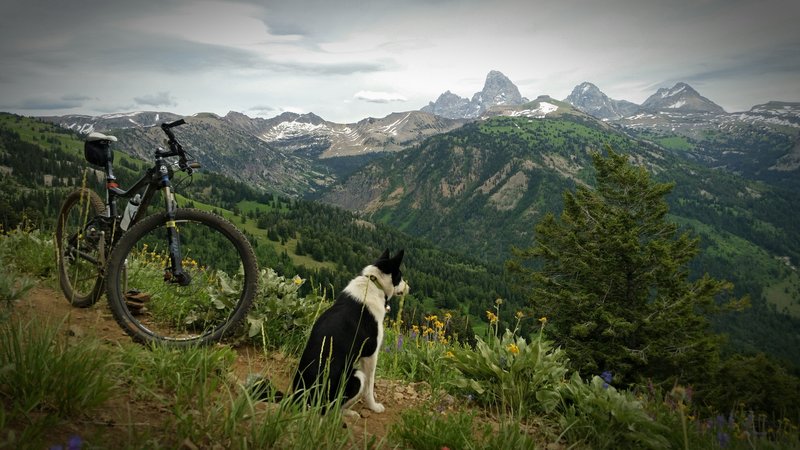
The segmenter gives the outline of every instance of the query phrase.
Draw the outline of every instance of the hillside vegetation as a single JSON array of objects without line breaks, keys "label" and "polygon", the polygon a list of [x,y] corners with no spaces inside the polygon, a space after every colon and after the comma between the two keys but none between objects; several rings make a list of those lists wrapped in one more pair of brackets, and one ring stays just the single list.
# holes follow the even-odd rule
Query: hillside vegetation
[{"label": "hillside vegetation", "polygon": [[[176,190],[185,199],[183,205],[214,211],[229,218],[250,237],[261,267],[271,267],[284,277],[298,275],[310,281],[305,288],[332,291],[343,288],[351,277],[388,247],[394,250],[405,248],[408,255],[405,271],[415,290],[407,301],[409,313],[421,317],[424,313],[443,308],[451,310],[464,328],[480,321],[482,303],[499,298],[514,298],[504,282],[501,264],[489,264],[438,248],[425,240],[414,238],[385,225],[363,221],[354,214],[332,206],[287,197],[254,189],[245,184],[217,174],[201,170],[197,175],[176,183]],[[82,142],[77,137],[50,124],[11,115],[0,115],[0,167],[5,167],[10,175],[0,181],[0,221],[5,229],[12,229],[24,219],[45,229],[53,229],[63,195],[83,181],[83,173],[88,170],[88,182],[100,193],[103,185],[102,173],[89,168],[82,155]],[[122,186],[130,185],[142,174],[148,163],[117,150],[115,157],[115,173]]]},{"label": "hillside vegetation", "polygon": [[668,198],[670,220],[692,230],[701,240],[701,251],[691,264],[693,278],[706,274],[733,282],[737,295],[750,295],[753,307],[743,312],[726,314],[715,319],[717,329],[729,334],[731,351],[766,350],[800,366],[800,353],[794,350],[800,343],[797,312],[800,301],[800,279],[796,268],[800,259],[800,227],[793,212],[800,208],[800,199],[792,190],[745,179],[735,174],[691,164],[677,149],[665,149],[650,141],[637,140],[586,115],[563,114],[553,118],[497,117],[468,125],[450,133],[438,135],[409,150],[370,163],[323,197],[328,201],[365,213],[369,217],[483,260],[502,262],[510,256],[511,248],[531,246],[534,225],[550,212],[560,213],[564,191],[591,184],[594,173],[589,154],[609,145],[652,173],[655,180],[676,184]]}]

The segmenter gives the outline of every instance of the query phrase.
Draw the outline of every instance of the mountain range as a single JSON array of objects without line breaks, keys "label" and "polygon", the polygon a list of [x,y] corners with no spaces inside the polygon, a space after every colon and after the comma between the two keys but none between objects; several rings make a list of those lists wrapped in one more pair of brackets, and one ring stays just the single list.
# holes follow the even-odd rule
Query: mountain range
[{"label": "mountain range", "polygon": [[[482,90],[467,99],[447,91],[419,110],[394,113],[382,118],[365,118],[355,123],[341,124],[330,122],[312,113],[300,114],[287,112],[272,118],[252,118],[235,111],[222,116],[206,113],[196,115],[205,127],[214,127],[217,135],[230,135],[245,151],[240,152],[247,160],[237,162],[237,151],[226,155],[226,159],[213,158],[214,149],[227,149],[232,142],[219,142],[211,132],[200,145],[199,157],[210,160],[212,168],[232,171],[244,161],[253,167],[243,175],[255,185],[294,195],[313,194],[380,153],[397,151],[416,145],[426,138],[456,129],[471,121],[498,115],[526,115],[542,117],[559,109],[548,96],[540,96],[533,102],[522,96],[516,85],[499,71],[489,71]],[[776,101],[754,106],[748,111],[729,113],[685,83],[678,83],[670,88],[660,88],[640,105],[624,100],[611,99],[594,84],[585,82],[578,85],[563,101],[582,112],[635,134],[654,132],[662,145],[666,136],[678,136],[691,142],[680,143],[692,157],[708,165],[780,178],[800,168],[800,146],[777,156],[768,151],[769,162],[760,160],[754,168],[740,147],[760,146],[752,141],[732,146],[729,139],[719,139],[721,134],[745,136],[760,133],[768,135],[766,140],[784,150],[787,142],[776,143],[785,135],[789,141],[796,142],[800,129],[800,104]],[[92,117],[77,115],[48,117],[44,119],[83,134],[95,131],[146,129],[160,121],[173,120],[179,116],[166,112],[139,112]],[[125,136],[120,145],[140,153],[159,144],[160,139],[155,132],[150,139]],[[309,176],[288,176],[294,168],[304,167]]]}]

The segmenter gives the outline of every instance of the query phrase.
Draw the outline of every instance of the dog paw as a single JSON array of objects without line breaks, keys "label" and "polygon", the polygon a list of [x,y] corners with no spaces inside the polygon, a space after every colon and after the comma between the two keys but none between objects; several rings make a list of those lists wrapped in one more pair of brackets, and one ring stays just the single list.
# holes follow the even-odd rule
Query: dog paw
[{"label": "dog paw", "polygon": [[360,415],[357,411],[349,409],[345,409],[341,411],[344,417],[352,418],[356,418],[357,419],[362,417]]},{"label": "dog paw", "polygon": [[381,413],[385,411],[385,407],[380,403],[374,403],[370,405],[368,405],[368,408],[374,412],[379,413]]}]

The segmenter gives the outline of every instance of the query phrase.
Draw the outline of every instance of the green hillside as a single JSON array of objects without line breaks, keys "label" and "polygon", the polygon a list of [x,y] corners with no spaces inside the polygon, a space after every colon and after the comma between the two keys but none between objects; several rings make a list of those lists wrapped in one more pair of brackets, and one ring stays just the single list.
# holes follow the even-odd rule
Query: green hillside
[{"label": "green hillside", "polygon": [[[174,180],[184,205],[214,211],[230,219],[248,235],[255,249],[261,267],[273,267],[279,274],[289,277],[297,275],[310,280],[303,288],[335,292],[343,288],[352,276],[386,249],[406,248],[405,275],[414,288],[405,310],[421,316],[444,307],[459,315],[478,317],[497,297],[512,298],[504,283],[501,265],[485,263],[440,249],[425,240],[412,237],[385,225],[366,222],[350,212],[328,205],[267,193],[221,175],[201,171],[189,179]],[[62,197],[75,186],[83,182],[82,174],[87,172],[87,183],[99,191],[103,187],[102,173],[90,170],[82,155],[82,142],[75,136],[51,124],[8,114],[0,114],[0,169],[7,173],[0,183],[0,220],[4,229],[12,228],[25,219],[42,228],[53,229]],[[115,157],[115,172],[122,186],[130,185],[147,165],[144,161],[129,157],[118,151]]]},{"label": "green hillside", "polygon": [[[694,275],[708,274],[734,282],[738,295],[750,294],[754,305],[750,312],[720,318],[720,330],[748,334],[745,340],[732,333],[730,345],[752,348],[771,346],[781,355],[800,363],[799,335],[791,329],[797,326],[799,295],[792,288],[800,259],[800,229],[795,212],[800,210],[800,199],[790,191],[691,163],[650,141],[638,141],[598,121],[568,113],[556,118],[497,117],[428,139],[419,146],[370,164],[325,197],[327,201],[367,212],[374,219],[483,260],[499,262],[507,260],[511,246],[524,248],[531,245],[534,225],[547,212],[560,211],[563,191],[592,182],[593,176],[589,153],[609,145],[648,169],[658,181],[676,183],[668,199],[674,220],[700,236],[703,250],[693,263]],[[777,338],[767,328],[760,331],[734,330],[729,322],[745,321],[755,313],[763,317],[774,317],[788,333]],[[368,197],[364,195],[364,187],[373,187]],[[794,315],[793,319],[773,310]],[[785,338],[790,342],[774,343]]]}]

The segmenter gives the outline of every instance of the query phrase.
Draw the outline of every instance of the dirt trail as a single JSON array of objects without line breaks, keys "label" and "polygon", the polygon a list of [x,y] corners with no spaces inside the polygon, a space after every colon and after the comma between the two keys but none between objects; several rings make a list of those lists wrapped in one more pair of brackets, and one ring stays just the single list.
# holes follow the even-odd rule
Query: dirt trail
[{"label": "dirt trail", "polygon": [[[110,343],[130,342],[129,338],[116,324],[104,298],[94,306],[87,308],[72,308],[61,293],[45,286],[37,285],[14,307],[14,315],[23,319],[62,322],[67,333],[76,337],[93,336]],[[363,448],[363,439],[374,436],[376,442],[380,442],[387,434],[391,424],[399,420],[402,411],[421,405],[429,396],[424,384],[412,384],[379,378],[376,382],[376,397],[386,408],[385,413],[375,414],[358,403],[354,409],[363,417],[359,419],[345,418],[346,423],[355,439],[354,445]],[[115,424],[131,423],[131,417],[135,415],[135,422],[142,425],[162,423],[170,412],[154,410],[140,400],[129,398],[117,398],[102,406],[91,420],[81,419],[80,423],[65,424],[58,434],[68,435],[72,432],[85,431],[87,426],[107,428],[109,433],[122,432]],[[237,357],[233,370],[235,377],[243,382],[249,373],[263,373],[280,388],[284,389],[288,387],[296,362],[292,359],[276,354],[265,354],[261,349],[246,346],[236,347]]]}]

